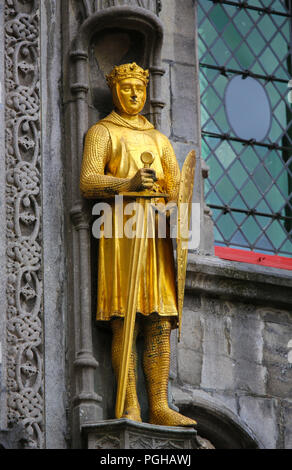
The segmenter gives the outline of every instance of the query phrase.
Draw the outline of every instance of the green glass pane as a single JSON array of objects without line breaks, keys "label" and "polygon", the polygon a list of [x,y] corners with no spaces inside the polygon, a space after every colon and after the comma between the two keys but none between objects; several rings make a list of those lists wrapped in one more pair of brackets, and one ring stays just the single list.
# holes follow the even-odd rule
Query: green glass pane
[{"label": "green glass pane", "polygon": [[231,199],[232,198],[236,195],[237,191],[233,184],[231,182],[227,177],[228,176],[224,176],[222,179],[216,186],[217,191],[225,202],[227,205]]},{"label": "green glass pane", "polygon": [[200,87],[201,95],[203,95],[203,94],[208,87],[209,85],[209,83],[207,79],[203,73],[200,73]]},{"label": "green glass pane", "polygon": [[261,4],[260,0],[249,0],[248,4],[252,6],[256,6],[257,7],[262,8],[262,4]]},{"label": "green glass pane", "polygon": [[260,161],[263,161],[269,151],[267,148],[258,146],[255,146],[254,149],[254,151],[257,155]]},{"label": "green glass pane", "polygon": [[230,142],[230,145],[232,150],[236,155],[241,156],[239,155],[243,152],[244,148],[242,144],[242,143],[234,141]]},{"label": "green glass pane", "polygon": [[247,147],[245,151],[243,152],[241,156],[241,161],[251,174],[258,165],[260,161],[257,155],[252,147]]},{"label": "green glass pane", "polygon": [[280,99],[282,99],[282,98],[278,90],[274,85],[274,84],[270,82],[268,83],[267,83],[266,87],[265,87],[269,97],[271,104],[273,110],[277,104],[278,104]]},{"label": "green glass pane", "polygon": [[216,226],[214,228],[214,234],[215,244],[216,242],[219,243],[224,243],[225,241],[222,236],[218,230]]},{"label": "green glass pane", "polygon": [[216,59],[218,65],[224,65],[231,55],[231,52],[220,38],[219,37],[215,44],[212,48],[212,53]]},{"label": "green glass pane", "polygon": [[[290,77],[288,65],[288,49],[287,45],[290,41],[289,19],[274,15],[260,14],[252,10],[238,9],[230,5],[216,5],[211,1],[199,0],[200,35],[212,50],[207,51],[207,45],[202,42],[199,46],[200,61],[212,65],[216,64],[237,70],[248,69],[260,75],[272,74],[287,81]],[[272,151],[263,147],[245,147],[239,143],[204,137],[202,141],[202,152],[211,170],[210,178],[206,181],[207,201],[211,204],[222,204],[222,197],[224,202],[238,208],[254,207],[264,213],[282,209],[285,205],[289,190],[287,173],[284,168],[282,151]],[[277,249],[292,251],[291,246],[285,239],[285,232],[276,220],[274,224],[269,218],[257,217],[258,225],[254,217],[248,217],[244,214],[223,215],[221,211],[216,211],[214,218],[219,227],[215,229],[216,242],[224,245],[224,238],[237,247],[250,247],[244,237],[247,232],[250,242],[254,243],[257,236],[256,250],[272,253]],[[230,132],[222,104],[226,86],[226,78],[215,71],[205,70],[200,82],[202,97],[202,125],[204,130],[212,132]],[[283,134],[288,132],[287,122],[292,121],[286,110],[287,92],[287,83],[270,83],[263,80],[263,85],[268,93],[274,117],[270,133],[267,141],[283,144]],[[249,4],[262,7],[270,6],[278,11],[285,11],[285,2],[280,0],[249,0]],[[235,228],[244,222],[245,234]],[[260,231],[265,229],[269,230],[267,236]],[[228,176],[224,174],[221,164],[227,171]],[[282,244],[288,246],[280,248]]]},{"label": "green glass pane", "polygon": [[201,75],[205,75],[204,76],[208,81],[209,83],[216,79],[217,75],[218,77],[218,72],[219,71],[210,69],[202,67],[201,68]]},{"label": "green glass pane", "polygon": [[240,63],[243,68],[246,69],[250,68],[253,63],[255,60],[255,56],[249,47],[244,43],[238,50],[236,53],[236,56]]},{"label": "green glass pane", "polygon": [[260,192],[258,190],[255,184],[250,180],[245,187],[241,189],[241,192],[242,196],[248,205],[249,207],[253,208],[258,202],[261,198],[262,196]]},{"label": "green glass pane", "polygon": [[214,120],[210,120],[206,125],[204,128],[204,131],[217,134],[220,134],[220,129],[217,125]]},{"label": "green glass pane", "polygon": [[266,45],[266,43],[263,38],[262,36],[257,29],[253,29],[255,30],[251,31],[247,38],[247,42],[250,47],[253,51],[255,55],[259,55],[262,51]]},{"label": "green glass pane", "polygon": [[259,60],[259,62],[263,67],[266,71],[267,74],[273,74],[276,69],[277,69],[279,62],[277,58],[271,49],[272,48],[268,48],[260,55]]},{"label": "green glass pane", "polygon": [[253,10],[248,10],[248,13],[247,13],[253,23],[254,24],[258,23],[259,19],[263,16],[257,11]]},{"label": "green glass pane", "polygon": [[234,24],[229,24],[225,30],[223,34],[223,37],[226,42],[231,50],[234,51],[239,45],[242,41],[242,37],[241,36],[233,25]]},{"label": "green glass pane", "polygon": [[278,90],[279,94],[284,97],[286,97],[287,92],[287,88],[288,84],[286,83],[278,82],[274,82],[274,87],[275,85],[276,90]]},{"label": "green glass pane", "polygon": [[205,185],[205,191],[207,195],[212,188],[213,191],[213,187],[211,185],[209,180],[207,179],[206,178]]},{"label": "green glass pane", "polygon": [[286,116],[286,105],[284,101],[283,100],[274,108],[273,113],[273,114],[278,120],[282,125],[284,129],[286,126],[287,121]]},{"label": "green glass pane", "polygon": [[[260,226],[264,232],[267,228],[268,228],[271,222],[271,218],[270,217],[260,216],[256,216],[257,221]],[[264,211],[264,213],[269,214],[271,214],[271,211],[269,207],[268,210]]]},{"label": "green glass pane", "polygon": [[222,7],[229,18],[234,18],[236,15],[238,10],[233,6],[227,5],[229,4],[226,4],[222,5]]},{"label": "green glass pane", "polygon": [[287,237],[287,233],[284,228],[278,221],[274,221],[270,227],[266,230],[266,234],[268,237],[273,243],[277,251],[286,239]]},{"label": "green glass pane", "polygon": [[253,179],[257,186],[262,192],[263,193],[267,191],[273,182],[273,181],[271,177],[265,169],[264,166],[260,165],[256,169],[253,174]]},{"label": "green glass pane", "polygon": [[201,62],[206,63],[210,65],[217,65],[217,63],[214,57],[208,52],[207,54],[206,54],[202,57],[200,59]]},{"label": "green glass pane", "polygon": [[271,1],[271,5],[273,9],[274,10],[280,12],[287,13],[288,11],[288,10],[285,4],[285,0],[273,0]]},{"label": "green glass pane", "polygon": [[238,160],[237,160],[228,171],[228,173],[234,183],[237,187],[239,189],[240,189],[244,182],[248,179],[248,175],[246,171],[242,166]]},{"label": "green glass pane", "polygon": [[253,217],[248,217],[246,221],[243,224],[241,228],[242,231],[248,240],[253,244],[261,234],[262,232],[261,228],[258,225]]},{"label": "green glass pane", "polygon": [[209,113],[202,105],[201,108],[201,122],[203,127],[208,120],[209,118]]},{"label": "green glass pane", "polygon": [[204,136],[204,140],[207,144],[209,148],[210,149],[214,150],[215,149],[219,147],[217,146],[221,143],[221,139],[214,138],[210,138],[206,136]]},{"label": "green glass pane", "polygon": [[265,168],[268,170],[274,180],[276,180],[283,169],[284,164],[282,159],[282,155],[281,152],[271,151],[267,154],[267,155],[264,161]]},{"label": "green glass pane", "polygon": [[219,196],[218,196],[214,190],[212,190],[208,196],[207,200],[207,204],[210,205],[210,204],[215,205],[222,205],[222,201]]},{"label": "green glass pane", "polygon": [[199,7],[198,9],[201,10],[204,15],[205,15],[212,9],[213,5],[213,3],[209,1],[201,0],[198,1]]},{"label": "green glass pane", "polygon": [[201,7],[201,5],[198,5],[197,13],[198,17],[198,25],[202,24],[201,23],[204,19],[206,14],[204,10]]},{"label": "green glass pane", "polygon": [[288,43],[287,38],[284,38],[282,34],[278,33],[272,41],[271,40],[270,46],[271,48],[278,58],[278,60],[282,62],[287,55],[288,49]]},{"label": "green glass pane", "polygon": [[[288,58],[287,56],[287,61],[285,60],[283,64],[279,64],[277,68],[275,69],[274,74],[278,79],[288,80],[286,81],[290,80],[291,77],[288,71],[289,70],[288,65]],[[290,62],[290,59],[289,60]]]},{"label": "green glass pane", "polygon": [[255,249],[264,250],[268,252],[268,253],[272,253],[276,250],[275,249],[273,245],[264,234],[257,243],[256,242]]},{"label": "green glass pane", "polygon": [[207,48],[202,40],[199,40],[198,43],[198,51],[200,59],[207,51]]},{"label": "green glass pane", "polygon": [[291,243],[292,236],[292,232],[290,235],[290,240],[288,239],[281,247],[280,253],[284,256],[288,253],[290,257],[292,254],[292,241]]},{"label": "green glass pane", "polygon": [[269,191],[265,196],[266,201],[267,201],[271,208],[274,213],[275,211],[275,213],[279,211],[283,204],[283,197],[278,189],[274,184],[271,189]]},{"label": "green glass pane", "polygon": [[247,247],[245,248],[249,248],[250,244],[249,243],[243,234],[238,230],[233,236],[231,240],[229,241],[231,242],[230,247],[238,248],[238,247],[242,248]]},{"label": "green glass pane", "polygon": [[[260,212],[270,214],[271,212],[269,207],[266,202],[263,199],[259,201],[259,202],[255,207],[258,212]],[[261,219],[263,219],[263,217],[258,218]]]},{"label": "green glass pane", "polygon": [[199,29],[199,34],[200,38],[204,40],[205,43],[209,48],[217,37],[218,33],[217,32],[207,17],[206,17],[205,21],[202,23]]},{"label": "green glass pane", "polygon": [[230,131],[229,130],[229,125],[226,119],[225,111],[223,105],[216,114],[215,112],[214,118],[220,128],[221,128],[222,132]]},{"label": "green glass pane", "polygon": [[276,121],[277,120],[273,119],[271,128],[269,133],[269,137],[272,142],[277,143],[278,143],[278,141],[281,137],[283,133],[283,129],[281,127]]},{"label": "green glass pane", "polygon": [[[237,224],[241,226],[247,217],[247,215],[242,213],[234,212],[232,212],[233,218]],[[234,203],[233,206],[235,206]]]},{"label": "green glass pane", "polygon": [[214,114],[214,113],[218,108],[221,103],[221,101],[216,94],[212,88],[210,87],[206,93],[202,96],[201,102],[206,108],[210,113],[210,114]]},{"label": "green glass pane", "polygon": [[263,15],[262,16],[258,23],[258,29],[260,29],[266,41],[269,42],[277,30],[277,27],[271,19],[270,15]]},{"label": "green glass pane", "polygon": [[[263,8],[263,5],[261,0],[249,0],[248,3],[248,5],[253,6],[260,8]],[[266,5],[264,6],[270,6],[268,5],[267,4],[267,3],[271,3],[271,1],[271,0],[270,1],[266,0],[265,1]]]},{"label": "green glass pane", "polygon": [[222,99],[223,100],[224,98],[225,90],[228,83],[228,78],[222,75],[219,75],[213,83],[213,87],[214,87],[218,94]]},{"label": "green glass pane", "polygon": [[236,14],[233,19],[233,22],[238,29],[241,35],[241,36],[245,37],[250,29],[252,28],[253,24],[253,22],[250,17],[246,10],[236,10],[233,6],[233,11],[232,16],[234,15],[234,11],[236,11]]},{"label": "green glass pane", "polygon": [[213,9],[209,14],[209,18],[210,18],[215,26],[217,31],[223,31],[226,26],[229,22],[229,18],[222,7],[220,5],[216,5]]},{"label": "green glass pane", "polygon": [[228,241],[236,230],[238,228],[237,227],[230,214],[225,214],[227,215],[222,215],[220,219],[218,220],[217,225],[219,229],[224,235],[224,236]]},{"label": "green glass pane", "polygon": [[266,76],[267,74],[265,70],[257,58],[256,60],[250,69],[253,73],[261,75]]},{"label": "green glass pane", "polygon": [[[285,17],[286,16],[271,15],[270,17],[274,23],[276,28],[280,30],[280,29],[284,31],[283,32],[288,38],[289,34],[289,18]],[[266,16],[268,16],[267,14]]]},{"label": "green glass pane", "polygon": [[237,157],[236,153],[233,150],[230,145],[227,141],[224,141],[218,148],[216,153],[217,157],[224,168],[228,168]]},{"label": "green glass pane", "polygon": [[215,185],[218,180],[223,174],[224,171],[223,170],[221,166],[218,162],[217,158],[213,155],[212,154],[210,158],[208,158],[207,162],[210,167],[209,180],[210,178],[211,183]]},{"label": "green glass pane", "polygon": [[228,67],[230,69],[236,70],[240,70],[240,65],[238,61],[232,56],[230,56],[230,57],[227,63],[226,62],[226,67]]},{"label": "green glass pane", "polygon": [[202,139],[202,144],[201,142],[202,148],[201,147],[202,156],[205,160],[206,159],[210,152],[210,150],[207,144],[206,143],[205,139]]},{"label": "green glass pane", "polygon": [[[237,194],[237,195],[233,201],[232,202],[232,207],[239,209],[247,209],[248,207],[243,200],[240,195],[241,194]],[[238,214],[240,215],[246,217],[246,215],[244,214]],[[234,217],[235,215],[237,213],[234,213]],[[242,221],[241,218],[240,220]]]},{"label": "green glass pane", "polygon": [[286,199],[283,199],[283,205],[285,205],[285,202],[289,194],[289,180],[288,173],[285,171],[277,178],[276,182],[277,186],[281,189],[281,191]]}]

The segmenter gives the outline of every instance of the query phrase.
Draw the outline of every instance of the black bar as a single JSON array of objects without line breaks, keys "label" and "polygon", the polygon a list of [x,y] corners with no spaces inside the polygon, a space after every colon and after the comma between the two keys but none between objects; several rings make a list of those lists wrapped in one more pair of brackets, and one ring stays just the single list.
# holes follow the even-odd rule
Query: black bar
[{"label": "black bar", "polygon": [[248,70],[240,71],[238,70],[225,68],[224,66],[216,66],[203,63],[199,63],[200,67],[210,69],[216,70],[220,71],[220,74],[227,77],[227,73],[231,73],[233,74],[240,75],[244,78],[250,77],[255,78],[262,79],[269,82],[279,82],[287,84],[289,80],[287,77],[287,80],[278,78],[272,75],[264,75],[256,74]]},{"label": "black bar", "polygon": [[272,150],[291,151],[292,147],[292,146],[288,147],[284,147],[280,146],[274,143],[268,144],[260,142],[257,141],[253,139],[249,140],[242,139],[237,137],[233,137],[228,134],[219,134],[211,132],[205,131],[201,131],[202,136],[206,136],[212,138],[217,138],[222,140],[233,141],[241,143],[244,145],[255,146],[259,146],[267,148],[270,150]]},{"label": "black bar", "polygon": [[266,217],[271,218],[275,220],[283,220],[285,221],[292,220],[292,217],[284,216],[283,216],[279,213],[272,214],[264,213],[259,212],[254,209],[244,209],[232,208],[227,205],[223,206],[215,205],[208,204],[209,207],[213,209],[221,210],[226,214],[230,213],[231,212],[241,213],[245,214],[249,216],[255,216]]},{"label": "black bar", "polygon": [[260,13],[272,15],[276,15],[286,17],[292,17],[291,13],[285,13],[274,10],[270,7],[262,8],[250,5],[248,5],[247,1],[243,1],[237,2],[225,0],[208,0],[211,1],[215,4],[224,4],[228,5],[235,6],[238,8],[247,9],[257,11]]}]

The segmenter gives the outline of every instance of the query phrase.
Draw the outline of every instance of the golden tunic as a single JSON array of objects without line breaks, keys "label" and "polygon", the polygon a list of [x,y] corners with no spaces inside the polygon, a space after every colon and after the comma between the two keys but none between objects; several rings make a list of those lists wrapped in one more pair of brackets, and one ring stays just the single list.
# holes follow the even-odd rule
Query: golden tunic
[{"label": "golden tunic", "polygon": [[[171,145],[167,138],[153,127],[151,123],[141,116],[139,125],[134,125],[120,116],[116,112],[112,112],[109,116],[100,121],[89,130],[86,137],[82,166],[80,186],[82,194],[87,198],[95,198],[112,194],[118,194],[143,165],[140,159],[141,151],[151,151],[155,157],[152,167],[155,171],[158,180],[155,186],[158,191],[165,192],[170,195],[170,200],[176,200],[178,193],[180,178],[180,173],[177,161]],[[177,316],[177,305],[174,264],[172,242],[170,238],[162,239],[156,238],[148,240],[147,252],[140,279],[137,308],[137,312],[146,316],[155,312],[162,316]],[[113,210],[113,239],[101,238],[99,242],[98,275],[98,295],[97,320],[109,320],[113,317],[124,317],[127,304],[127,292],[131,245],[131,240],[125,237],[121,238],[114,237],[117,232],[117,221]],[[125,223],[129,216],[124,216]],[[130,201],[125,199],[124,204]]]}]

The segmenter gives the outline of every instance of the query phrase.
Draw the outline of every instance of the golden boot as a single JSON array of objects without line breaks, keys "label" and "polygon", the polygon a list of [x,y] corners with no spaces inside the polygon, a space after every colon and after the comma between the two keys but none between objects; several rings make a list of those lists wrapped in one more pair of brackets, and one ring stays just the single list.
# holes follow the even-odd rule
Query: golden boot
[{"label": "golden boot", "polygon": [[[136,340],[138,332],[138,327],[136,326],[134,335],[133,346],[130,360],[125,402],[124,413],[122,417],[134,421],[141,422],[141,412],[136,390],[136,383],[137,375],[136,371],[137,367],[137,363]],[[119,374],[120,363],[122,355],[123,326],[123,319],[115,319],[111,321],[113,337],[112,340],[112,363],[117,381],[118,380]]]},{"label": "golden boot", "polygon": [[147,384],[149,405],[149,420],[150,424],[169,426],[196,426],[196,421],[184,416],[169,408],[168,401],[168,386],[170,363],[170,343],[171,321],[167,318],[155,318],[145,321],[145,341],[143,362],[144,366],[144,372],[147,380]]}]

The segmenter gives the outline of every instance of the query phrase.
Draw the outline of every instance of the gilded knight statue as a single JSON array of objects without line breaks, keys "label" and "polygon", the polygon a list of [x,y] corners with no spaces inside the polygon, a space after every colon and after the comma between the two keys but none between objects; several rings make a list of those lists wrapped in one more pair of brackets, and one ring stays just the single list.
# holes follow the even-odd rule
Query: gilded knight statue
[{"label": "gilded knight statue", "polygon": [[[115,108],[113,112],[90,128],[86,136],[80,182],[81,193],[86,198],[93,199],[108,198],[113,207],[115,194],[123,194],[127,202],[127,193],[132,195],[152,191],[158,197],[163,194],[167,194],[169,199],[163,199],[164,203],[177,200],[180,182],[180,170],[172,147],[168,139],[162,134],[144,117],[140,114],[146,102],[146,91],[150,73],[134,63],[115,67],[107,77],[107,83],[111,90]],[[137,295],[134,307],[133,344],[130,351],[122,417],[141,422],[141,413],[136,388],[136,338],[141,333],[144,338],[143,365],[147,386],[149,406],[149,422],[156,425],[175,426],[194,426],[196,422],[171,409],[168,403],[168,384],[170,364],[170,331],[178,326],[178,309],[172,241],[168,233],[166,238],[151,237],[147,242],[146,256],[140,270],[139,279],[135,280],[137,288]],[[129,296],[128,290],[132,259],[130,255],[132,239],[116,236],[118,229],[113,210],[113,238],[102,237],[99,242],[98,273],[98,295],[97,320],[110,322],[112,333],[112,365],[118,381],[122,365],[124,325]],[[143,152],[151,153],[154,158],[151,168],[145,168],[141,159]],[[128,218],[124,214],[123,224]]]}]

